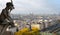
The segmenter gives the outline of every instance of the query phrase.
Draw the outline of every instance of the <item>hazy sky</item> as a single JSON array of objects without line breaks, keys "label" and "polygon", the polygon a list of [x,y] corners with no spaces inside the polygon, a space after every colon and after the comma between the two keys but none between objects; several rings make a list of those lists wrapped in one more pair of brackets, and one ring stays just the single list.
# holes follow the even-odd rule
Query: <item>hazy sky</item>
[{"label": "hazy sky", "polygon": [[[60,0],[13,0],[13,1],[15,8],[12,12],[14,15],[14,13],[17,14],[27,14],[31,13],[38,14],[52,14],[56,13],[56,14],[60,13]],[[11,0],[0,0],[0,12],[5,6],[6,2],[9,2]]]}]

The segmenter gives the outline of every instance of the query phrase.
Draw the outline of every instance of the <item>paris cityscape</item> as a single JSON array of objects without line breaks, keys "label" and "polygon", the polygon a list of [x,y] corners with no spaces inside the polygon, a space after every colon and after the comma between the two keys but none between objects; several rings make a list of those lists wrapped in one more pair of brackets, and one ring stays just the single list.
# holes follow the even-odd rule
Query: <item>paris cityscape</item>
[{"label": "paris cityscape", "polygon": [[[60,26],[59,23],[60,23],[60,15],[53,14],[53,15],[36,15],[36,14],[29,14],[29,15],[11,14],[12,16],[11,16],[16,24],[19,24],[17,26],[18,27],[18,30],[24,29],[23,28],[29,28],[30,29],[35,27],[38,28],[39,30],[41,30],[41,31],[47,31],[47,32],[58,32],[59,33],[59,30],[60,30],[59,28]],[[10,31],[16,32],[16,28],[10,29]],[[46,28],[46,30],[43,30],[44,28]],[[15,29],[15,30],[14,30]],[[59,29],[59,30],[58,29]],[[57,30],[57,31],[56,31]],[[48,34],[47,35],[48,35]]]}]

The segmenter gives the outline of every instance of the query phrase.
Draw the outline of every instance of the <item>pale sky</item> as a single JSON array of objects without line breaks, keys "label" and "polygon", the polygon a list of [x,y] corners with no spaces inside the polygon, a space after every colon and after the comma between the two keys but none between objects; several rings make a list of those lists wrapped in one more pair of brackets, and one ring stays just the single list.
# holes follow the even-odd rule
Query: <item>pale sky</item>
[{"label": "pale sky", "polygon": [[[27,14],[31,13],[38,14],[55,14],[53,13],[58,14],[60,13],[60,0],[13,0],[13,1],[15,8],[11,13],[16,14]],[[0,13],[1,11],[5,6],[6,3],[10,1],[11,0],[0,0]]]}]

